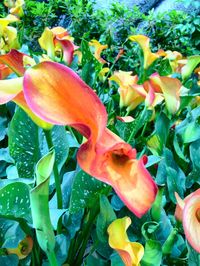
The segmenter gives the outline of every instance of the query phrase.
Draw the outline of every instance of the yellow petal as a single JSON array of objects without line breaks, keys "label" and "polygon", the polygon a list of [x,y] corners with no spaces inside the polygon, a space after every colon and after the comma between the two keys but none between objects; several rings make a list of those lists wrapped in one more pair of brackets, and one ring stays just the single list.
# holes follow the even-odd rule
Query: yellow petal
[{"label": "yellow petal", "polygon": [[23,80],[23,78],[16,78],[14,79],[4,80],[0,80],[0,104],[4,104],[15,98],[16,95],[21,91],[22,91],[23,85],[22,86]]},{"label": "yellow petal", "polygon": [[144,61],[144,69],[147,69],[158,57],[159,59],[159,54],[153,53],[151,52],[150,47],[150,40],[147,36],[141,35],[133,35],[129,37],[130,40],[134,42],[137,42],[143,51]]},{"label": "yellow petal", "polygon": [[123,217],[125,218],[117,219],[110,224],[108,228],[109,240],[109,244],[112,248],[116,250],[122,259],[126,266],[138,266],[144,254],[144,250],[143,246],[139,243],[135,242],[130,242],[129,240],[126,232],[131,223],[131,219],[128,217]]},{"label": "yellow petal", "polygon": [[96,40],[91,40],[93,41],[89,42],[89,45],[93,47],[94,47],[94,56],[98,61],[102,63],[106,63],[106,61],[102,58],[101,57],[101,52],[109,47],[108,46],[106,43],[106,45],[102,45],[101,43]]},{"label": "yellow petal", "polygon": [[38,40],[41,47],[43,49],[47,52],[47,54],[50,58],[54,59],[55,55],[54,40],[54,35],[52,31],[48,28],[45,28],[44,32],[43,32],[41,37],[38,39],[40,40]]}]

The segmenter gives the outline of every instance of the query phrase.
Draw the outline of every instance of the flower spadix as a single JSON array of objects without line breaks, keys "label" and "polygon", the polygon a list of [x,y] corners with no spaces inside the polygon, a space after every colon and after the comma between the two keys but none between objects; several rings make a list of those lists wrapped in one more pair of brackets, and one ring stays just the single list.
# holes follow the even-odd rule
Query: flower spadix
[{"label": "flower spadix", "polygon": [[108,231],[109,237],[109,245],[118,252],[118,253],[126,266],[138,266],[144,254],[144,247],[139,243],[135,242],[131,242],[128,237],[126,232],[131,223],[131,219],[128,217],[123,217],[125,218],[117,219],[110,224],[107,231]]},{"label": "flower spadix", "polygon": [[177,219],[183,222],[183,226],[186,237],[191,246],[199,253],[200,253],[200,189],[199,189],[189,195],[183,200],[181,199],[177,193],[175,193],[176,198],[177,200],[177,204],[175,212],[175,215]]},{"label": "flower spadix", "polygon": [[136,157],[136,150],[126,143],[116,135],[106,128],[107,120],[107,114],[104,106],[93,90],[84,83],[75,72],[63,65],[51,62],[43,62],[25,71],[23,82],[23,88],[26,101],[32,111],[42,119],[50,123],[61,125],[70,125],[80,132],[87,140],[80,148],[77,156],[78,162],[82,169],[91,175],[104,182],[111,185],[128,208],[140,218],[150,208],[155,198],[157,187],[144,165],[146,162],[146,156],[137,161]]}]

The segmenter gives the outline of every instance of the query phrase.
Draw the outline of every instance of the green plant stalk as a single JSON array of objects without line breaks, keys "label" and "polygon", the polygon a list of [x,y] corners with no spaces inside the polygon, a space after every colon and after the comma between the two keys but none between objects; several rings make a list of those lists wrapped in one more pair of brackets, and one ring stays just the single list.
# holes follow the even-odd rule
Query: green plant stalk
[{"label": "green plant stalk", "polygon": [[[57,195],[57,205],[58,209],[62,209],[62,195],[60,179],[58,168],[56,161],[55,161],[53,169],[54,179],[55,177],[55,183]],[[48,146],[49,150],[52,149],[54,145],[52,139],[51,130],[44,130],[44,132]]]},{"label": "green plant stalk", "polygon": [[83,240],[81,247],[78,253],[77,258],[74,264],[72,265],[76,266],[80,266],[82,263],[83,258],[88,241],[90,236],[90,231],[91,233],[92,226],[99,212],[99,204],[95,209],[91,211],[91,215],[86,227],[85,228],[85,229],[82,236]]},{"label": "green plant stalk", "polygon": [[48,258],[49,261],[51,266],[58,266],[58,264],[55,254],[55,252],[49,252],[51,253],[47,254]]}]

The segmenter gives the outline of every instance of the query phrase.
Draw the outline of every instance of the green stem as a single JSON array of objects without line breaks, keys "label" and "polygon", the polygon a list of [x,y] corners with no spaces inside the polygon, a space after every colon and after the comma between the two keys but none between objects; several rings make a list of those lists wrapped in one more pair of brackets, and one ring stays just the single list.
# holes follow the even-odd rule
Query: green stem
[{"label": "green stem", "polygon": [[[56,190],[57,194],[57,205],[58,209],[62,209],[62,195],[60,179],[58,168],[56,161],[55,161],[54,165],[53,170],[55,181]],[[50,148],[51,150],[54,146],[52,139],[51,130],[44,130],[45,135],[49,150]]]},{"label": "green stem", "polygon": [[91,215],[86,227],[83,233],[83,241],[80,249],[78,253],[76,261],[74,265],[75,266],[80,266],[82,263],[83,258],[88,241],[90,237],[90,233],[92,228],[92,226],[99,212],[99,204],[95,209],[91,211]]},{"label": "green stem", "polygon": [[[53,171],[55,183],[56,189],[57,203],[57,207],[58,209],[62,209],[63,204],[62,197],[62,192],[61,188],[60,177],[57,164],[55,160],[54,164]],[[44,130],[44,132],[46,139],[49,150],[53,148],[54,146],[52,139],[51,130]],[[62,219],[59,219],[57,227],[57,232],[59,235],[62,231]]]},{"label": "green stem", "polygon": [[51,266],[58,266],[58,264],[54,251],[50,252],[48,255],[48,259],[50,263]]}]

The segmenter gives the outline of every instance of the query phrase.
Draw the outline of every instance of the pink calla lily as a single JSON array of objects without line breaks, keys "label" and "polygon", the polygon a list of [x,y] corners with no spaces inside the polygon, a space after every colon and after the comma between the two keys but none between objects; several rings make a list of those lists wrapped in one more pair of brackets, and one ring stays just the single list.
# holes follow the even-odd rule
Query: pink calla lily
[{"label": "pink calla lily", "polygon": [[200,189],[199,189],[189,195],[183,200],[181,199],[177,193],[175,194],[177,201],[177,206],[175,211],[175,215],[177,219],[183,222],[183,226],[186,237],[191,246],[199,253],[200,253]]}]

